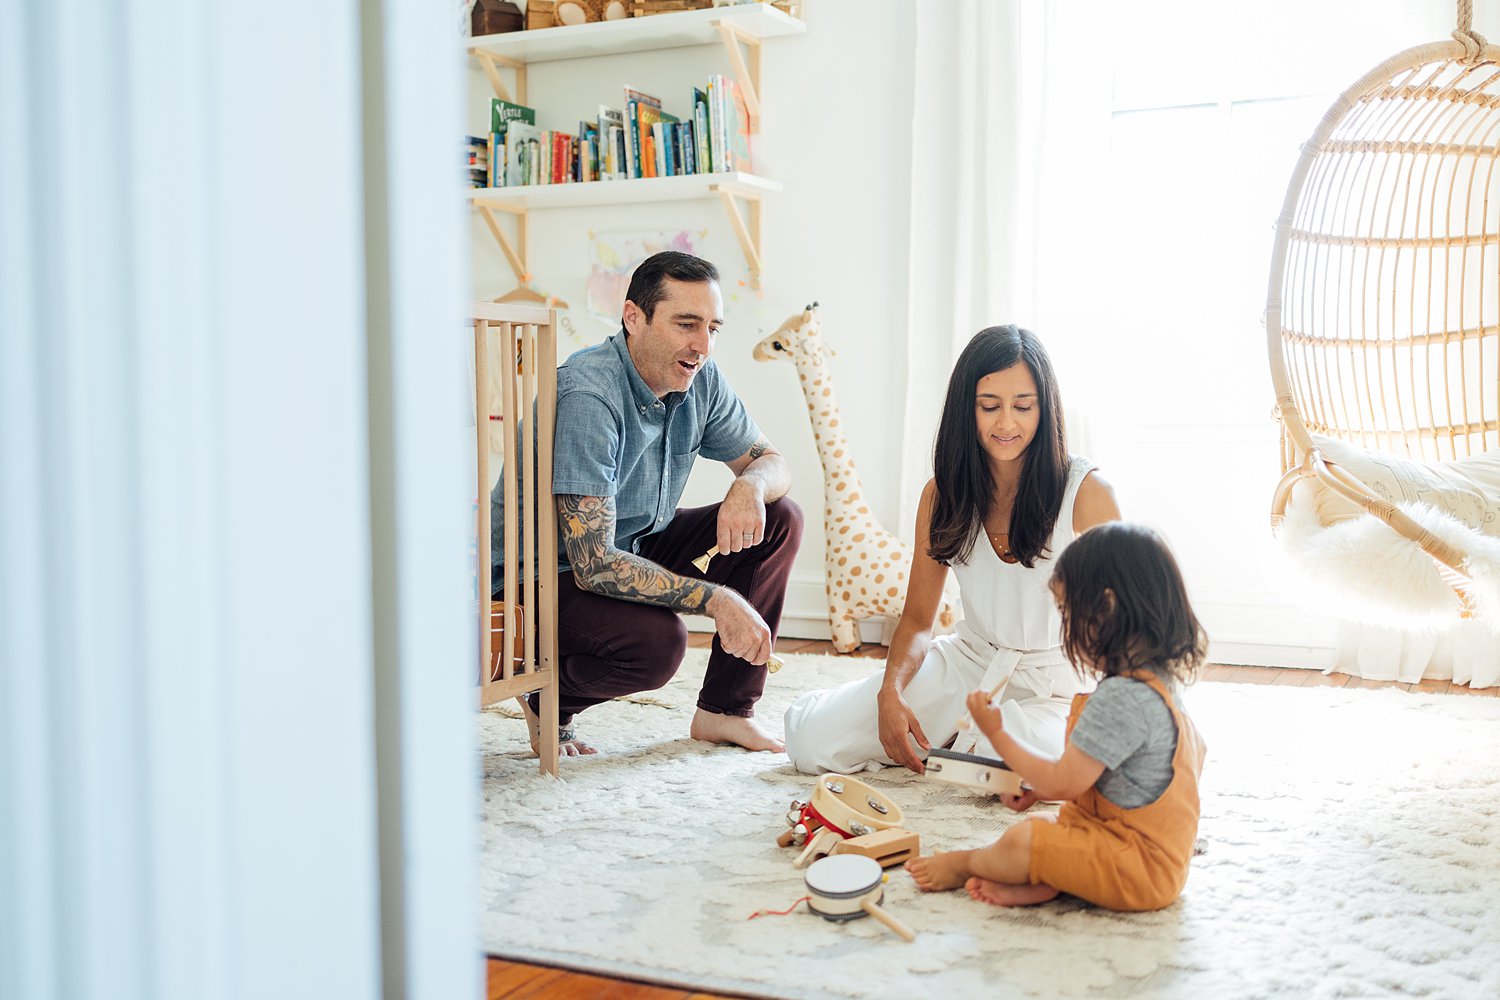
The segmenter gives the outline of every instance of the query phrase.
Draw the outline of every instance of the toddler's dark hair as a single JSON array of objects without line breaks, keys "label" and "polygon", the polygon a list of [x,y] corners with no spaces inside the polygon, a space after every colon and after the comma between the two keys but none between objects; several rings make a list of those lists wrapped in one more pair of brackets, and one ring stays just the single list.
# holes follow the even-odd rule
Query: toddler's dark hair
[{"label": "toddler's dark hair", "polygon": [[1090,668],[1102,676],[1113,676],[1145,669],[1186,682],[1193,680],[1207,653],[1207,636],[1191,608],[1180,569],[1165,542],[1152,529],[1114,520],[1087,530],[1062,551],[1051,578],[1062,590],[1061,618],[1064,651],[1081,675]]}]

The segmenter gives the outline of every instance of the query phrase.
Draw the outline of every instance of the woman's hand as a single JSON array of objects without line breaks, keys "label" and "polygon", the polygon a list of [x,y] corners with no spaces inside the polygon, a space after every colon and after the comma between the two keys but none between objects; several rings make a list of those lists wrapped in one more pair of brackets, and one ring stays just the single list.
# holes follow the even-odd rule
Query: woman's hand
[{"label": "woman's hand", "polygon": [[1025,810],[1041,799],[1033,789],[1025,787],[1020,795],[999,794],[1001,801],[1006,807],[1018,812]]},{"label": "woman's hand", "polygon": [[969,694],[966,702],[970,718],[975,726],[988,737],[993,733],[1003,731],[1003,722],[1001,712],[991,705],[989,694],[981,690],[975,690]]},{"label": "woman's hand", "polygon": [[900,693],[893,689],[882,689],[878,697],[878,726],[881,745],[890,759],[916,773],[925,774],[925,765],[911,745],[911,737],[924,750],[930,750],[930,744],[916,716]]}]

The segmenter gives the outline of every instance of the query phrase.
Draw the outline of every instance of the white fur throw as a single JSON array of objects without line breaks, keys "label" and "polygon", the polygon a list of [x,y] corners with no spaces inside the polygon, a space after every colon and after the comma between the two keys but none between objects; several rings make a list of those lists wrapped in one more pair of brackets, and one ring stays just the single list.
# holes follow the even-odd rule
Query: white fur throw
[{"label": "white fur throw", "polygon": [[[1305,482],[1294,489],[1277,537],[1280,556],[1289,581],[1308,608],[1358,622],[1411,629],[1441,629],[1455,620],[1461,610],[1458,598],[1441,577],[1436,563],[1415,543],[1403,537],[1374,516],[1366,514],[1326,526],[1319,522],[1316,500]],[[1400,504],[1402,510],[1434,535],[1467,554],[1467,570],[1474,583],[1466,590],[1478,618],[1500,629],[1500,540],[1486,535],[1424,503]]]}]

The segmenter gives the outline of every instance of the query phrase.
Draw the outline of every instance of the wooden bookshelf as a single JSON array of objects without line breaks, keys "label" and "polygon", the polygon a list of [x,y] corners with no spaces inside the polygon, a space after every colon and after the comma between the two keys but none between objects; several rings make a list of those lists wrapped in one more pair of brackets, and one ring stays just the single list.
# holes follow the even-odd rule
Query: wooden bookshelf
[{"label": "wooden bookshelf", "polygon": [[721,43],[721,25],[727,25],[738,33],[756,40],[805,33],[805,23],[764,2],[651,16],[464,38],[464,48],[474,55],[486,54],[521,63],[536,63]]},{"label": "wooden bookshelf", "polygon": [[467,191],[469,199],[477,205],[487,205],[503,209],[510,204],[518,208],[556,208],[688,200],[712,197],[725,191],[740,197],[756,199],[765,194],[778,193],[783,189],[778,182],[743,172],[713,173],[636,179],[492,188],[474,188]]},{"label": "wooden bookshelf", "polygon": [[[806,23],[766,3],[748,4],[467,38],[463,39],[464,48],[484,72],[497,98],[527,105],[526,68],[527,64],[716,44],[723,45],[730,67],[744,98],[752,134],[760,131],[760,44],[765,39],[803,34]],[[716,198],[722,203],[750,270],[752,288],[761,286],[761,199],[782,190],[780,183],[742,171],[725,173],[468,190],[468,201],[479,211],[512,268],[523,292],[529,292],[531,273],[527,266],[528,213],[532,210]],[[500,213],[515,218],[516,238],[513,242],[499,220]]]}]

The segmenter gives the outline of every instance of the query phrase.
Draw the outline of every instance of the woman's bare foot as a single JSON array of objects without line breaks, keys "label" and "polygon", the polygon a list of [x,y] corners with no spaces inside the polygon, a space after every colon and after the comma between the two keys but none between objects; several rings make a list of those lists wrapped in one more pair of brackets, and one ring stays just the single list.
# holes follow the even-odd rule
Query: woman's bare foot
[{"label": "woman's bare foot", "polygon": [[1020,906],[1033,905],[1048,901],[1059,895],[1059,890],[1045,884],[1029,885],[1012,885],[995,882],[975,875],[967,880],[965,888],[971,897],[976,901],[1002,906]]},{"label": "woman's bare foot", "polygon": [[752,751],[785,752],[784,742],[767,733],[753,718],[712,713],[699,708],[695,713],[690,726],[690,735],[693,739],[716,744],[734,744]]},{"label": "woman's bare foot", "polygon": [[[562,739],[563,734],[575,731],[571,725],[559,729],[559,757],[569,756],[592,755],[598,751],[575,736],[570,739]],[[522,696],[517,698],[522,708],[528,728],[530,744],[534,755],[540,756],[540,719],[532,710],[527,699]]]},{"label": "woman's bare foot", "polygon": [[940,852],[932,855],[919,857],[906,862],[905,867],[919,888],[925,891],[939,891],[953,889],[963,885],[969,874],[967,866],[967,852]]}]

